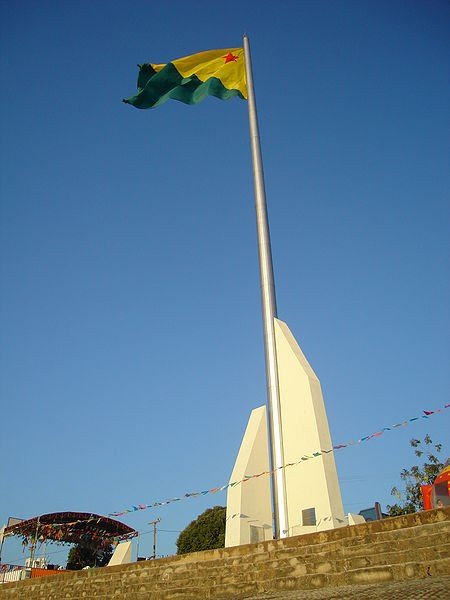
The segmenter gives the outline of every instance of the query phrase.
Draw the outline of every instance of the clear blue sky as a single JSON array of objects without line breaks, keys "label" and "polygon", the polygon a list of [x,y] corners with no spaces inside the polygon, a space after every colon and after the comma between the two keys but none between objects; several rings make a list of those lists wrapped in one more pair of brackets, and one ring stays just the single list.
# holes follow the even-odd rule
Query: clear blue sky
[{"label": "clear blue sky", "polygon": [[[239,46],[244,32],[250,35],[265,168],[279,313],[288,323],[321,380],[334,444],[342,443],[448,403],[448,245],[449,7],[447,2],[381,1],[186,2],[32,1],[1,3],[1,284],[1,472],[0,521],[62,510],[109,512],[227,483],[251,408],[266,402],[256,242],[246,103],[236,99],[225,103],[212,98],[193,108],[173,101],[152,111],[139,111],[120,102],[136,88],[137,62],[162,62],[206,49]],[[336,454],[346,510],[357,512],[379,500],[385,508],[401,468],[414,463],[408,440],[428,433],[448,447],[449,414],[445,413]],[[208,506],[227,502],[223,493],[131,515],[124,521],[145,532],[151,519],[162,517],[161,529],[179,531]],[[177,533],[161,532],[158,553],[173,553]],[[3,559],[21,563],[21,550],[8,541]],[[143,538],[143,553],[150,554],[151,535]]]}]

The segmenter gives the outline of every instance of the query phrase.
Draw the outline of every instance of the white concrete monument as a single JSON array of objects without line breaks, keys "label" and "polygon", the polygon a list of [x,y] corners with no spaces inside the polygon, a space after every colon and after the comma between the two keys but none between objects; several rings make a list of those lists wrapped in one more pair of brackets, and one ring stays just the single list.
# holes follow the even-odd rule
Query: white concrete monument
[{"label": "white concrete monument", "polygon": [[132,562],[132,545],[131,541],[126,541],[118,544],[115,549],[113,554],[108,564],[110,566],[128,564]]},{"label": "white concrete monument", "polygon": [[[269,476],[265,475],[258,478],[250,479],[244,483],[228,488],[226,522],[226,547],[268,540],[273,538],[271,497]],[[267,428],[267,415],[265,405],[252,411],[231,477],[230,483],[244,480],[246,475],[258,474],[269,470],[269,450]]]},{"label": "white concrete monument", "polygon": [[[280,403],[283,456],[283,464],[301,463],[284,468],[287,530],[283,532],[285,537],[339,527],[346,524],[332,446],[326,413],[319,381],[285,322],[275,319],[275,337]],[[271,539],[273,535],[272,526],[272,509],[269,476],[265,475],[228,488],[226,534],[225,543],[227,547]],[[261,407],[252,411],[231,478],[230,483],[243,480],[247,476],[269,471],[269,446],[266,407]]]}]

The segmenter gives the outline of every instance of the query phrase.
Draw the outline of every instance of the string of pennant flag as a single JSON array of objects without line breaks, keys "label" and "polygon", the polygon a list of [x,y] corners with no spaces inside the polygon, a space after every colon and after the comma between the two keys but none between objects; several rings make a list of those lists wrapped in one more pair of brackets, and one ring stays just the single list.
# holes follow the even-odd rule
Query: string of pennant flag
[{"label": "string of pennant flag", "polygon": [[406,426],[410,423],[423,419],[427,419],[431,416],[442,412],[446,409],[450,408],[450,402],[442,407],[435,410],[423,410],[421,415],[403,421],[383,428],[376,432],[360,438],[356,440],[351,440],[346,443],[334,445],[329,449],[322,449],[303,456],[298,461],[285,464],[274,469],[251,475],[247,475],[241,480],[233,482],[217,487],[200,491],[186,493],[179,497],[175,497],[148,504],[137,504],[118,512],[109,513],[109,517],[118,517],[126,514],[167,505],[172,503],[177,502],[191,498],[213,494],[217,493],[259,477],[272,474],[278,470],[295,466],[304,462],[349,446],[357,445],[375,438],[379,437],[385,433]]},{"label": "string of pennant flag", "polygon": [[[328,515],[330,516],[325,516],[319,519],[315,525],[317,528],[321,523],[328,522],[335,520],[339,523],[346,523],[346,519],[342,519],[335,516]],[[226,518],[226,522],[236,518],[249,520],[251,518],[247,515],[242,513],[235,513]],[[272,525],[266,524],[259,525],[264,529],[272,529]]]},{"label": "string of pennant flag", "polygon": [[[383,428],[376,432],[355,440],[351,440],[346,443],[334,445],[329,449],[324,449],[302,456],[298,461],[285,464],[277,468],[252,475],[247,475],[241,480],[201,491],[186,493],[182,496],[170,498],[165,500],[148,504],[138,504],[121,511],[109,513],[109,517],[117,517],[151,508],[155,508],[190,498],[208,495],[217,493],[259,477],[269,475],[280,469],[292,467],[325,454],[351,446],[357,445],[381,436],[386,432],[398,429],[421,419],[427,419],[436,414],[441,413],[450,408],[450,402],[435,410],[423,410],[421,415],[417,416]],[[70,522],[46,524],[41,527],[33,534],[24,536],[23,544],[27,544],[31,538],[41,542],[48,538],[58,542],[59,536],[54,534],[59,530],[62,538],[63,530],[67,531],[81,523],[85,524],[99,520],[98,516],[92,516],[87,519],[81,519]],[[124,539],[129,539],[139,534],[136,530],[129,534],[118,536],[105,536],[106,542],[115,544]],[[236,513],[228,516],[227,520],[237,518],[250,518],[242,513]],[[326,520],[333,517],[323,517]]]}]

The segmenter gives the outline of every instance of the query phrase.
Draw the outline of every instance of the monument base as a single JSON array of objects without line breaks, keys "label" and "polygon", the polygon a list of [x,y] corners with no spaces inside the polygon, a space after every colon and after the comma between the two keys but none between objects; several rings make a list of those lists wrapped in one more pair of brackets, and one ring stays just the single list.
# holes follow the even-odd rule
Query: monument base
[{"label": "monument base", "polygon": [[[285,473],[288,537],[296,535],[340,527],[346,524],[328,424],[320,383],[285,322],[275,319],[275,336],[280,397],[281,423],[284,457]],[[226,547],[267,540],[273,538],[270,484],[270,475],[266,474],[228,488],[226,534],[225,543]],[[252,411],[231,478],[230,483],[243,480],[247,476],[270,471],[268,453],[267,412],[264,406]]]}]

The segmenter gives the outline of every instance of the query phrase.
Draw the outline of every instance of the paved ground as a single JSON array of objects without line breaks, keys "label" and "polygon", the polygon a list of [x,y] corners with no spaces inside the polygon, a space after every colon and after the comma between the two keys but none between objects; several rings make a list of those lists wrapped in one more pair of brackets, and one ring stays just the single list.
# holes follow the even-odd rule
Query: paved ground
[{"label": "paved ground", "polygon": [[277,593],[268,593],[250,597],[245,600],[435,600],[450,600],[450,574],[449,576],[431,577],[420,579],[372,585],[347,586],[314,590],[308,590]]}]

